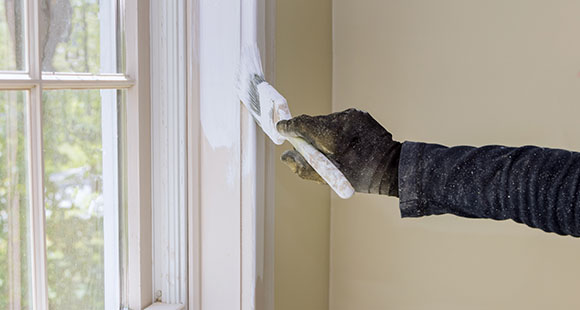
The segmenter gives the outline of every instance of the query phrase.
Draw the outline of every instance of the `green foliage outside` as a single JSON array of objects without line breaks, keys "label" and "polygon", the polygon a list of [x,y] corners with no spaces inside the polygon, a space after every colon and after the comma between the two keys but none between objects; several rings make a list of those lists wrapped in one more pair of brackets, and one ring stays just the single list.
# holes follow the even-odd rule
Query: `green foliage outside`
[{"label": "green foliage outside", "polygon": [[[29,266],[27,259],[29,240],[29,227],[28,223],[29,215],[27,189],[26,140],[25,127],[26,123],[25,104],[25,93],[20,91],[0,92],[0,309],[9,309],[11,290],[17,290],[20,286],[20,303],[21,309],[30,309],[29,298],[30,286]],[[20,248],[18,252],[21,258],[13,265],[9,258],[9,245],[11,237]],[[10,282],[15,280],[10,275],[11,271],[19,274],[20,280],[17,286]],[[20,228],[10,233],[10,221],[16,221]],[[11,203],[14,207],[11,212]]]},{"label": "green foliage outside", "polygon": [[102,168],[100,94],[98,90],[89,91],[46,91],[43,98],[44,123],[45,167],[47,249],[49,294],[50,309],[104,309],[104,300],[103,265]]},{"label": "green foliage outside", "polygon": [[[72,14],[70,21],[69,35],[65,42],[61,42],[57,47],[51,63],[55,72],[83,72],[100,73],[100,38],[99,1],[95,0],[66,0],[72,6]],[[61,0],[56,2],[64,3],[65,1]],[[115,0],[106,0],[110,2]]]},{"label": "green foliage outside", "polygon": [[15,54],[15,45],[11,36],[7,21],[6,14],[6,8],[5,6],[6,0],[0,0],[0,39],[2,43],[0,45],[0,70],[16,70],[17,68]]}]

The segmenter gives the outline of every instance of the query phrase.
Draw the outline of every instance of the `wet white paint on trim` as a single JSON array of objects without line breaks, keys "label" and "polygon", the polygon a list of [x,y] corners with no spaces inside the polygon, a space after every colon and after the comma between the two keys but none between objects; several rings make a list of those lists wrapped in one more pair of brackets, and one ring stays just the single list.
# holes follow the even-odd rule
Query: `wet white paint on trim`
[{"label": "wet white paint on trim", "polygon": [[240,23],[239,0],[201,0],[200,4],[203,9],[203,14],[200,14],[200,58],[204,61],[200,61],[200,105],[202,134],[214,149],[222,147],[231,148],[239,136],[239,118],[236,109],[233,105],[239,102],[236,90],[236,70],[239,60],[238,56],[240,35],[239,28]]}]

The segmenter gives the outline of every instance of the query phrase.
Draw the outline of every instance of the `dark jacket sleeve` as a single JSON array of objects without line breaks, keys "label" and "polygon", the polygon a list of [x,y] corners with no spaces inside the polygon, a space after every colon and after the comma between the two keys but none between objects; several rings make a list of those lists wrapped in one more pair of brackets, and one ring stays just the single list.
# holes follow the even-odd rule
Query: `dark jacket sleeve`
[{"label": "dark jacket sleeve", "polygon": [[471,147],[463,146],[449,148],[441,145],[409,142],[405,142],[402,148],[399,166],[399,191],[401,215],[405,217],[417,217],[450,213],[460,216],[472,218],[486,218],[498,220],[510,219],[549,232],[580,237],[580,153],[563,150],[542,148],[531,146],[516,148],[500,146]]}]

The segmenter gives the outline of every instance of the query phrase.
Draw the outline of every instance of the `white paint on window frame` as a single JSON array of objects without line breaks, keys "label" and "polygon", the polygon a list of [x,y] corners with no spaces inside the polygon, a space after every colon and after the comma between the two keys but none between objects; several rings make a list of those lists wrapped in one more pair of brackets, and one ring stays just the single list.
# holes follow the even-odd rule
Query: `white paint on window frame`
[{"label": "white paint on window frame", "polygon": [[201,151],[199,147],[201,139],[201,126],[199,104],[200,95],[199,56],[199,38],[200,0],[186,0],[186,46],[187,90],[186,106],[187,126],[186,132],[187,148],[187,216],[188,225],[187,229],[188,267],[188,279],[187,310],[201,310],[202,291],[201,240],[201,192],[200,188],[201,182]]},{"label": "white paint on window frame", "polygon": [[[188,41],[188,160],[189,284],[189,310],[214,309],[274,309],[274,153],[272,145],[240,104],[235,93],[235,77],[240,47],[242,0],[224,0],[216,2],[204,0],[188,0]],[[275,0],[258,0],[258,31],[257,35],[268,79],[273,82],[275,70],[274,66]],[[229,140],[216,143],[216,137],[225,137],[224,132],[212,133],[206,131],[222,129],[216,124],[202,126],[202,120],[214,120],[222,109],[228,109],[218,124],[225,122],[234,124],[235,134],[227,136]]]},{"label": "white paint on window frame", "polygon": [[31,240],[30,246],[32,279],[31,288],[32,305],[34,310],[48,310],[48,298],[46,268],[46,255],[44,193],[44,181],[42,124],[41,63],[41,57],[39,44],[39,25],[38,20],[39,12],[38,1],[28,0],[26,4],[26,35],[29,69],[29,79],[39,81],[39,84],[29,84],[28,112],[29,154],[29,182],[31,210],[30,216]]},{"label": "white paint on window frame", "polygon": [[[119,150],[120,141],[118,123],[118,91],[109,89],[100,89],[101,101],[102,170],[103,188],[103,224],[102,222],[104,249],[103,257],[104,269],[104,303],[105,309],[117,309],[121,304],[120,295],[121,291],[120,246],[120,197]],[[100,30],[100,72],[117,72],[117,23],[118,7],[116,1],[101,1],[100,6],[99,18]],[[44,81],[48,76],[43,76]]]},{"label": "white paint on window frame", "polygon": [[126,74],[136,80],[134,86],[127,90],[127,147],[128,219],[127,236],[128,247],[127,251],[128,261],[124,276],[125,281],[121,295],[123,308],[134,309],[142,309],[150,305],[153,301],[152,286],[152,267],[151,176],[151,118],[150,95],[150,36],[149,32],[150,8],[149,1],[137,0],[124,0],[126,49]]},{"label": "white paint on window frame", "polygon": [[145,309],[146,310],[183,310],[185,309],[185,305],[181,304],[176,304],[158,303],[157,302],[153,304]]}]

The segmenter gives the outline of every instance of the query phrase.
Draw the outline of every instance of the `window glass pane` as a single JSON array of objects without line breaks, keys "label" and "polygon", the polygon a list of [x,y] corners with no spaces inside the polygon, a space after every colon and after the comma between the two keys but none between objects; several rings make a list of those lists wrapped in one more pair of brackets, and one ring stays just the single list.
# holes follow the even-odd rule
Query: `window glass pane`
[{"label": "window glass pane", "polygon": [[7,71],[18,71],[25,70],[25,54],[24,33],[25,29],[24,24],[25,20],[23,6],[25,0],[0,0],[0,70]]},{"label": "window glass pane", "polygon": [[118,67],[121,62],[117,56],[122,54],[121,48],[122,44],[117,44],[122,33],[117,12],[118,0],[40,0],[41,5],[40,16],[40,34],[42,57],[42,71],[47,72],[111,73],[122,72]]},{"label": "window glass pane", "polygon": [[[119,174],[117,117],[122,97],[117,90],[88,90],[78,91],[69,90],[65,91],[45,91],[43,97],[43,116],[45,171],[45,186],[48,288],[50,309],[90,309],[100,310],[119,306],[119,199]],[[111,302],[113,306],[107,307]]]},{"label": "window glass pane", "polygon": [[29,206],[27,181],[28,177],[27,171],[26,93],[17,91],[0,92],[0,309],[31,309],[30,294],[30,279],[29,250]]}]

